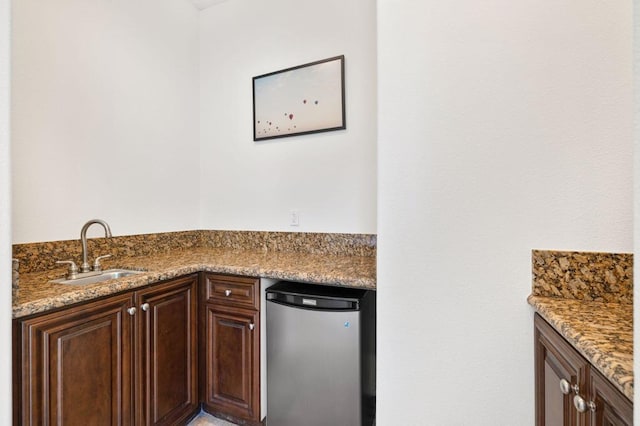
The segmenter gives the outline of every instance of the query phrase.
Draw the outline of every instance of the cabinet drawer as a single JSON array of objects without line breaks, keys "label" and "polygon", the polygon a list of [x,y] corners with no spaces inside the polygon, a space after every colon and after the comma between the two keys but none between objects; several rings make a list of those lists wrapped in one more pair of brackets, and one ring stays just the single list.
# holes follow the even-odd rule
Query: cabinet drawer
[{"label": "cabinet drawer", "polygon": [[258,295],[259,285],[259,279],[255,278],[231,276],[211,274],[205,274],[205,302],[222,304],[232,306],[238,306],[251,308],[255,309],[259,309],[259,299]]}]

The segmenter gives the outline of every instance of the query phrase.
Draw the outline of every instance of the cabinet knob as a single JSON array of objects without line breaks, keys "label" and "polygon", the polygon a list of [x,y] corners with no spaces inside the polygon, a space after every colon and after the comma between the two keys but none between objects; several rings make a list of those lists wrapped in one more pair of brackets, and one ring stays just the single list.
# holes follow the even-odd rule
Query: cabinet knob
[{"label": "cabinet knob", "polygon": [[571,391],[571,384],[564,378],[560,380],[560,389],[562,393],[566,395],[570,393]]},{"label": "cabinet knob", "polygon": [[251,323],[249,324],[249,328],[252,332],[254,330],[255,326],[255,324]]},{"label": "cabinet knob", "polygon": [[575,395],[573,402],[575,407],[578,412],[583,413],[587,411],[588,410],[594,411],[596,410],[596,406],[594,402],[592,401],[587,402],[579,395]]},{"label": "cabinet knob", "polygon": [[136,311],[136,308],[135,307],[131,307],[127,309],[127,311],[131,316],[135,315]]},{"label": "cabinet knob", "polygon": [[231,293],[231,290],[227,289],[224,293],[225,293],[225,297],[226,295],[227,297],[231,295],[232,291]]},{"label": "cabinet knob", "polygon": [[141,309],[146,312],[147,311],[148,311],[150,307],[149,303],[144,303],[141,305]]}]

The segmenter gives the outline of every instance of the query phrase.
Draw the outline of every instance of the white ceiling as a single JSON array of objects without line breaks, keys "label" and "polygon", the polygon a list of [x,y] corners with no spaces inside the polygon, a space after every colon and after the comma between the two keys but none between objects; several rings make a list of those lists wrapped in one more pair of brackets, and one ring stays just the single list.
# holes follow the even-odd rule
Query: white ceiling
[{"label": "white ceiling", "polygon": [[191,0],[194,5],[197,9],[202,10],[212,6],[216,4],[221,3],[226,1],[228,0]]}]

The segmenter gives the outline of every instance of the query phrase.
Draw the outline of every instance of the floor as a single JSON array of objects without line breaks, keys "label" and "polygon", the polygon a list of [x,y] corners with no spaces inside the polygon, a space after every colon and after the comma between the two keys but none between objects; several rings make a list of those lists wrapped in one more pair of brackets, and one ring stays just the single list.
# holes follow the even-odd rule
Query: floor
[{"label": "floor", "polygon": [[235,424],[212,416],[202,411],[198,416],[191,421],[187,426],[235,426]]}]

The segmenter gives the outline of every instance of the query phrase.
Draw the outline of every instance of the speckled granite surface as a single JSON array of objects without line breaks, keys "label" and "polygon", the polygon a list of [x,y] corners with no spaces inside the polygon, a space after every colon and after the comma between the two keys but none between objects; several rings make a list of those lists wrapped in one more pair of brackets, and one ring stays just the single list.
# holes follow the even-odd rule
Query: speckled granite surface
[{"label": "speckled granite surface", "polygon": [[598,370],[606,377],[625,395],[633,401],[634,386],[633,373],[633,309],[632,304],[607,302],[590,302],[577,300],[532,296],[528,300],[538,313],[548,322]]},{"label": "speckled granite surface", "polygon": [[532,250],[532,293],[528,299],[529,304],[592,364],[599,371],[606,377],[625,395],[632,401],[634,391],[633,366],[633,254],[554,251]]},{"label": "speckled granite surface", "polygon": [[65,268],[51,269],[39,272],[21,273],[18,293],[13,304],[13,317],[17,318],[115,293],[140,287],[163,280],[200,271],[207,271],[248,276],[293,280],[298,281],[374,289],[376,285],[376,258],[372,256],[363,256],[323,254],[287,251],[241,250],[223,247],[197,247],[180,249],[139,256],[116,256],[103,262],[104,269],[117,267],[144,270],[141,274],[90,285],[76,286],[49,283],[50,280],[65,276]]},{"label": "speckled granite surface", "polygon": [[[243,250],[298,252],[304,253],[376,257],[376,235],[368,234],[270,232],[251,231],[194,230],[190,231],[120,236],[109,238],[88,238],[88,250],[91,259],[98,255],[111,254],[115,257],[141,256],[195,248],[225,248]],[[71,240],[18,244],[13,245],[13,257],[20,260],[20,273],[37,272],[56,268],[55,260],[73,260],[77,262],[81,259],[81,245],[79,239]]]},{"label": "speckled granite surface", "polygon": [[624,253],[578,252],[532,250],[532,271],[533,277],[532,294],[537,296],[560,297],[590,301],[633,303],[633,255]]},{"label": "speckled granite surface", "polygon": [[319,233],[270,232],[248,231],[221,231],[211,230],[209,231],[199,231],[202,246],[209,247],[223,247],[237,249],[253,249],[267,251],[286,251],[301,252],[315,254],[370,256],[376,257],[377,236],[372,234]]}]

